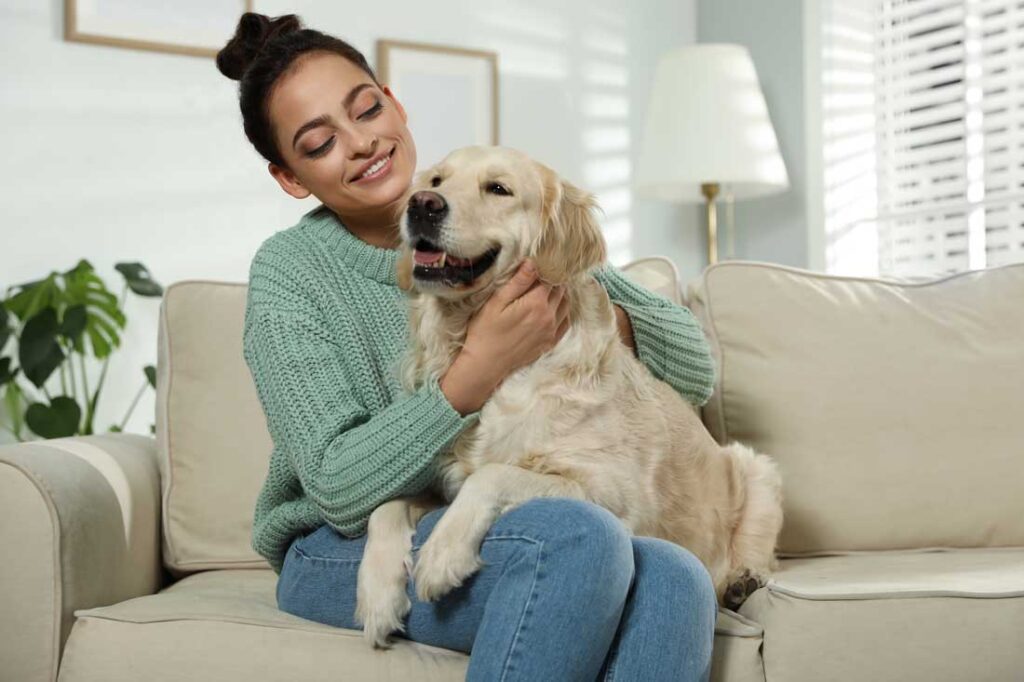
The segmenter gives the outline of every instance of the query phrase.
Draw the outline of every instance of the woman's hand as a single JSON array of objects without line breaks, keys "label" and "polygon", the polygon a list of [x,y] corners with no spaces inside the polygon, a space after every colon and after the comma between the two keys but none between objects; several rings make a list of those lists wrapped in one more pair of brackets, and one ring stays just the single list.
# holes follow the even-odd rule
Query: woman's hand
[{"label": "woman's hand", "polygon": [[456,410],[463,414],[479,410],[504,378],[517,369],[530,363],[555,346],[568,330],[569,301],[562,286],[550,286],[538,281],[533,264],[525,260],[513,277],[492,295],[477,313],[470,319],[463,348],[440,382],[441,389]]}]

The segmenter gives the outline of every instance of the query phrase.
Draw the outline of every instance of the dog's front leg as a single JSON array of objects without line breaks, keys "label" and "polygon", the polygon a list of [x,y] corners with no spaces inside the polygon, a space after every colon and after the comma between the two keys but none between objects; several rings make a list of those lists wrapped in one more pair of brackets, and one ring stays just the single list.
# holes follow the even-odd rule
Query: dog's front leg
[{"label": "dog's front leg", "polygon": [[417,595],[421,601],[434,601],[460,585],[480,568],[479,548],[486,534],[498,516],[524,501],[532,498],[561,496],[586,499],[581,485],[561,475],[543,474],[506,464],[491,463],[483,466],[468,477],[420,550],[413,573]]},{"label": "dog's front leg", "polygon": [[442,505],[427,493],[421,496],[396,498],[379,506],[371,513],[368,524],[366,544],[357,575],[357,602],[355,618],[363,627],[364,637],[373,648],[389,648],[388,635],[395,631],[404,632],[403,620],[410,610],[411,604],[405,592],[411,572],[411,537],[420,518],[430,510]]}]

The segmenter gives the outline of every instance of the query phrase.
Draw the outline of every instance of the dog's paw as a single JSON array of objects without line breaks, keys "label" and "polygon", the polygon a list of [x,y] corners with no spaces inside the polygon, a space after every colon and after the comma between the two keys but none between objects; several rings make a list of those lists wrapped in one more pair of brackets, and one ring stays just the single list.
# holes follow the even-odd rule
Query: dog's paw
[{"label": "dog's paw", "polygon": [[474,548],[463,543],[446,543],[436,542],[437,537],[430,537],[421,548],[413,570],[413,578],[417,596],[421,601],[430,602],[435,601],[459,586],[479,569],[483,564]]},{"label": "dog's paw", "polygon": [[758,573],[745,568],[728,584],[723,595],[723,605],[726,609],[737,611],[750,595],[767,584],[767,578]]},{"label": "dog's paw", "polygon": [[400,582],[394,575],[389,579],[369,571],[360,571],[357,582],[357,598],[355,619],[362,625],[364,638],[373,648],[387,649],[393,646],[387,637],[394,631],[404,632],[404,619],[411,609],[411,603],[405,591],[407,575],[403,574]]}]

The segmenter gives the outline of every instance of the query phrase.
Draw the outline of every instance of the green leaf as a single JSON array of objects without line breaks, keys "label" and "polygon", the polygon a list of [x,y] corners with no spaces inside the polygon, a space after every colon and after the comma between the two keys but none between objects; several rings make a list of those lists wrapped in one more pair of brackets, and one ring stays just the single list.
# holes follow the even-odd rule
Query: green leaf
[{"label": "green leaf", "polygon": [[79,304],[75,304],[67,308],[64,312],[64,316],[61,324],[60,333],[62,336],[72,342],[78,340],[86,327],[87,319],[86,306]]},{"label": "green leaf", "polygon": [[[85,310],[85,334],[92,345],[94,358],[103,359],[108,356],[113,348],[120,346],[119,329],[124,329],[126,318],[118,306],[117,297],[108,290],[101,279],[94,273],[90,264],[83,258],[75,268],[65,273],[66,292],[65,299],[70,307],[81,305]],[[86,350],[81,333],[74,343],[75,351],[84,354]]]},{"label": "green leaf", "polygon": [[24,375],[37,387],[42,387],[50,375],[64,360],[66,356],[56,341],[57,327],[56,313],[53,308],[45,308],[28,320],[22,333],[19,345],[19,362]]},{"label": "green leaf", "polygon": [[62,301],[62,294],[56,281],[57,273],[51,273],[47,278],[13,287],[22,289],[17,293],[4,301],[5,308],[23,321],[31,318],[44,309],[50,307],[54,308]]},{"label": "green leaf", "polygon": [[156,390],[156,370],[154,366],[150,365],[145,367],[144,368],[144,372],[151,386]]},{"label": "green leaf", "polygon": [[66,396],[59,396],[48,406],[42,403],[32,403],[26,412],[25,419],[27,426],[36,434],[45,438],[57,438],[76,435],[81,416],[81,409],[74,399]]},{"label": "green leaf", "polygon": [[129,287],[132,291],[141,296],[152,297],[160,297],[163,293],[163,288],[156,282],[152,278],[147,268],[141,263],[136,262],[132,263],[117,263],[114,268],[124,276]]},{"label": "green leaf", "polygon": [[11,358],[0,358],[0,385],[3,385],[10,381],[12,381],[19,371],[16,367],[13,372],[10,370]]},{"label": "green leaf", "polygon": [[0,301],[0,351],[2,351],[11,335],[11,331],[9,328],[9,321],[10,315],[5,306],[3,301]]},{"label": "green leaf", "polygon": [[[13,423],[13,428],[14,432],[20,434],[22,421],[21,420],[21,399],[20,401],[21,390],[17,383],[13,381],[6,385],[4,401],[6,406],[8,415]],[[19,371],[15,370],[15,375]]]}]

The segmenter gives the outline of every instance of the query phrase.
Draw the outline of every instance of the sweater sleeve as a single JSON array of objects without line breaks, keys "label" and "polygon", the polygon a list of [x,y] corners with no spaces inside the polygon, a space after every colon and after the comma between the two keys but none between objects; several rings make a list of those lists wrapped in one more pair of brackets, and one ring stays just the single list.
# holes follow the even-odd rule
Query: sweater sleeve
[{"label": "sweater sleeve", "polygon": [[612,302],[623,308],[630,320],[634,334],[638,357],[653,375],[669,384],[686,399],[696,406],[705,405],[714,391],[716,367],[709,345],[700,324],[689,309],[652,292],[629,279],[619,270],[609,263],[594,271],[594,276],[605,288]]},{"label": "sweater sleeve", "polygon": [[360,401],[345,369],[346,350],[323,324],[315,306],[292,292],[281,306],[260,305],[247,307],[243,349],[244,358],[250,369],[276,451],[284,455],[306,494],[325,520],[340,533],[350,536],[363,534],[371,511],[387,500],[422,491],[434,476],[434,460],[480,413],[460,415],[442,393],[436,379],[373,413]]}]

